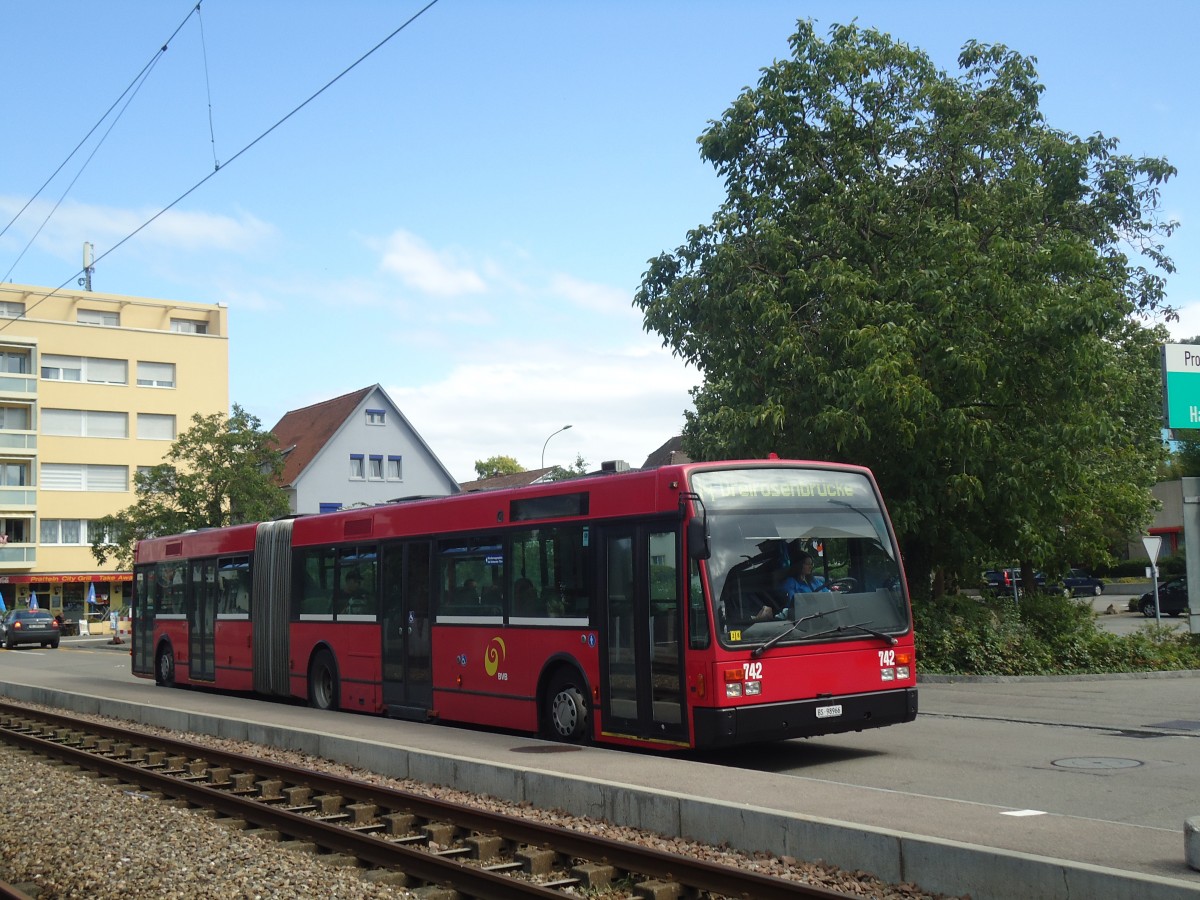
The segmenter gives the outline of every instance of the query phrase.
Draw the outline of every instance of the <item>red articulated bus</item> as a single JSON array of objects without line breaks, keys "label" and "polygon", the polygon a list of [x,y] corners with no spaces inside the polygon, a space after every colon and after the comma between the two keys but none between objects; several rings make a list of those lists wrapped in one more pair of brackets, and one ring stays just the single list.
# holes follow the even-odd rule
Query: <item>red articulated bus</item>
[{"label": "red articulated bus", "polygon": [[132,640],[132,672],[166,685],[184,684],[305,700],[315,707],[519,730],[567,741],[672,749],[722,746],[853,731],[911,721],[918,710],[911,611],[896,541],[874,478],[864,467],[772,459],[674,465],[522,487],[408,501],[144,540],[136,548]]}]

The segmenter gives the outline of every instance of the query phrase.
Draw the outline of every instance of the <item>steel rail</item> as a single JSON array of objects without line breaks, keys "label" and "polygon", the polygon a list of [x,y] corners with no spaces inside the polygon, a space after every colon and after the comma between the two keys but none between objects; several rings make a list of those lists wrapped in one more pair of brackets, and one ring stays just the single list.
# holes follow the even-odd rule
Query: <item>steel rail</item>
[{"label": "steel rail", "polygon": [[[838,891],[610,839],[517,817],[491,812],[427,796],[173,739],[1,702],[0,713],[41,722],[179,756],[204,759],[212,767],[221,767],[267,780],[272,779],[343,797],[348,801],[370,803],[390,811],[401,811],[429,821],[446,822],[462,829],[536,847],[552,849],[563,856],[602,862],[623,871],[674,882],[695,890],[755,900],[792,900],[797,897],[842,900],[850,895]],[[265,804],[194,784],[201,799],[211,793],[238,801],[259,808]],[[120,772],[130,765],[137,772],[147,772],[173,786],[179,779],[120,762]],[[399,868],[430,882],[445,883],[395,862],[377,864]],[[96,754],[47,741],[51,747],[63,747],[90,761]],[[287,812],[287,821],[314,822],[311,818]],[[225,814],[258,822],[250,813],[230,812]],[[369,862],[376,861],[354,849],[344,850]],[[429,854],[398,847],[408,853],[428,860]],[[563,897],[559,891],[539,895],[523,894],[518,896]],[[287,833],[295,833],[295,827],[268,826]],[[338,826],[318,823],[326,828],[348,833]],[[182,797],[205,807],[213,803]],[[455,862],[453,871],[472,868]],[[177,796],[178,791],[153,788]],[[365,838],[375,844],[383,843],[377,838]],[[0,732],[18,734],[1,727]],[[107,760],[117,768],[117,760]]]}]

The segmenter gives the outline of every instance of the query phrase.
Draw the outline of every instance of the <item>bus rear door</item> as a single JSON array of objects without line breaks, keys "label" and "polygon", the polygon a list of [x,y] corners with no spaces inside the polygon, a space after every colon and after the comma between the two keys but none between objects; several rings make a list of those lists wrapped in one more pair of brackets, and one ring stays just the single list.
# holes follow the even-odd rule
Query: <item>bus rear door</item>
[{"label": "bus rear door", "polygon": [[432,586],[432,544],[426,540],[388,546],[384,548],[381,574],[382,678],[383,700],[389,715],[399,718],[425,719],[432,703],[430,612],[430,594]]},{"label": "bus rear door", "polygon": [[678,742],[687,742],[683,672],[684,612],[680,592],[678,530],[671,524],[611,528],[604,530],[601,598],[605,651],[601,657],[602,730],[605,734]]}]

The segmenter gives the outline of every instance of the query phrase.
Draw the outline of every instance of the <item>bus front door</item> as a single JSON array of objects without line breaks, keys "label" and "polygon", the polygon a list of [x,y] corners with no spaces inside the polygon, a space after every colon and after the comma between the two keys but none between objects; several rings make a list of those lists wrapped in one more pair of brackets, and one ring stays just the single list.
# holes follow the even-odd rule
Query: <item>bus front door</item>
[{"label": "bus front door", "polygon": [[606,531],[604,544],[602,600],[606,651],[602,657],[601,696],[602,731],[606,734],[682,742],[688,739],[683,686],[683,612],[679,574],[679,545],[677,528],[640,525]]},{"label": "bus front door", "polygon": [[387,546],[383,552],[381,579],[382,680],[383,699],[388,715],[399,718],[426,719],[432,703],[430,613],[431,606],[432,570],[431,544],[427,540]]}]

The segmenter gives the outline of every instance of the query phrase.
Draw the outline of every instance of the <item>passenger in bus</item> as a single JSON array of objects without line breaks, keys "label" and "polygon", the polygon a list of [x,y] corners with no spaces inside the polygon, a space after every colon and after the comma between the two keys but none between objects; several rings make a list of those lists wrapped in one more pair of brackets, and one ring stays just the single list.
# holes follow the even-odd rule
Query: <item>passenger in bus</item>
[{"label": "passenger in bus", "polygon": [[539,600],[535,586],[530,579],[523,577],[515,580],[513,595],[513,614],[519,616],[529,616],[544,614],[544,607]]},{"label": "passenger in bus", "polygon": [[366,610],[368,602],[367,594],[364,588],[361,574],[356,569],[351,569],[343,576],[343,586],[334,592],[333,607],[335,613],[361,612]]}]

